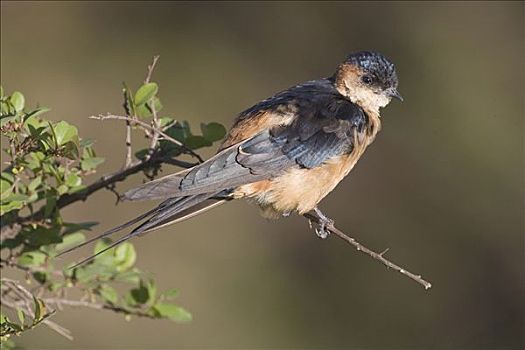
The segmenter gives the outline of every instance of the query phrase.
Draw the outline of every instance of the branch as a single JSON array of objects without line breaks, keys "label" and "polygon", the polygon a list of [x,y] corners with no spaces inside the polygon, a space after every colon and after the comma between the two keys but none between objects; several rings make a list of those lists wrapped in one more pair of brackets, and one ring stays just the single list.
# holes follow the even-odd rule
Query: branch
[{"label": "branch", "polygon": [[89,119],[104,120],[110,119],[115,120],[122,120],[129,121],[138,125],[146,129],[151,131],[156,132],[160,135],[166,140],[171,142],[183,149],[187,153],[193,156],[198,159],[201,164],[204,160],[199,155],[185,145],[179,141],[173,138],[161,130],[152,126],[149,124],[138,119],[133,118],[126,116],[122,116],[110,114],[102,115],[104,114],[100,114],[96,116],[90,116]]},{"label": "branch", "polygon": [[153,71],[156,65],[158,60],[160,57],[160,55],[155,55],[152,62],[147,68],[147,74],[145,79],[144,82],[146,84],[150,82]]},{"label": "branch", "polygon": [[[183,168],[190,168],[197,164],[195,164],[182,161],[172,158],[167,158],[161,157],[156,154],[156,155],[150,158],[134,162],[128,167],[103,176],[83,190],[78,192],[61,196],[57,202],[56,206],[57,210],[76,202],[85,200],[92,194],[97,191],[105,188],[117,182],[123,181],[129,176],[154,165],[167,162],[171,164],[179,166]],[[16,218],[13,223],[6,220],[1,221],[2,231],[12,225],[18,223],[18,224],[33,221],[38,221],[44,219],[45,207],[43,207],[32,215]]]},{"label": "branch", "polygon": [[[368,255],[374,259],[379,261],[389,268],[390,268],[404,275],[422,285],[426,290],[432,287],[431,283],[425,280],[419,275],[414,274],[401,267],[387,259],[383,255],[389,250],[387,249],[381,253],[377,253],[371,250],[347,235],[343,232],[336,228],[334,224],[332,223],[326,225],[326,229],[349,244],[355,247],[357,251],[360,251]],[[312,221],[318,224],[321,224],[321,220],[316,216],[310,213],[305,213],[303,216]]]},{"label": "branch", "polygon": [[[126,137],[125,141],[126,149],[126,156],[125,163],[124,167],[127,168],[131,165],[132,159],[132,154],[131,131],[131,124],[129,120],[127,120],[126,123]],[[128,117],[130,114],[130,110],[128,101],[129,101],[128,95],[129,93],[127,88],[123,88],[123,99],[124,97],[123,107],[126,114]]]},{"label": "branch", "polygon": [[41,319],[35,320],[35,314],[30,305],[34,301],[34,297],[31,292],[30,292],[18,282],[7,278],[1,278],[2,286],[1,305],[15,311],[19,309],[28,317],[33,319],[33,324],[29,326],[29,329],[33,328],[40,323],[42,323],[69,340],[73,340],[71,333],[68,329],[63,327],[47,318],[55,312],[53,311],[44,315],[43,315]]},{"label": "branch", "polygon": [[131,315],[155,319],[155,317],[145,312],[138,310],[132,310],[117,306],[107,304],[95,303],[86,301],[65,299],[57,298],[45,298],[41,300],[48,305],[54,305],[58,308],[61,308],[62,306],[77,307],[81,307],[100,310],[107,310],[112,311],[118,313],[123,313],[127,315]]}]

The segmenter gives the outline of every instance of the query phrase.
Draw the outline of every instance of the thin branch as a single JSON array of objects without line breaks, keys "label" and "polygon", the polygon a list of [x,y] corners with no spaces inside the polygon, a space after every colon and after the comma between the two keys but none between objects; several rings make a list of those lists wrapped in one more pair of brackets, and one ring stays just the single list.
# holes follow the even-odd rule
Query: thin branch
[{"label": "thin branch", "polygon": [[[368,255],[374,259],[379,261],[389,268],[390,268],[404,275],[422,285],[426,290],[432,287],[431,283],[425,280],[419,275],[414,274],[392,262],[384,257],[384,255],[388,249],[381,253],[377,253],[371,250],[347,235],[343,232],[336,228],[334,224],[332,223],[325,226],[329,231],[353,246],[358,250]],[[310,220],[316,222],[314,223],[320,224],[320,219],[316,216],[310,213],[303,214],[303,216]]]},{"label": "thin branch", "polygon": [[45,298],[41,300],[48,305],[62,306],[77,307],[91,308],[92,309],[103,310],[107,310],[112,311],[118,313],[123,313],[127,315],[132,315],[142,317],[150,318],[154,319],[155,317],[145,312],[138,310],[133,310],[111,305],[78,300],[63,299],[57,298]]},{"label": "thin branch", "polygon": [[[127,168],[131,165],[132,159],[132,152],[131,133],[132,129],[131,128],[131,122],[128,120],[126,120],[126,140],[125,138],[126,151],[125,168]],[[123,88],[123,100],[124,98],[123,107],[125,112],[127,116],[130,116],[130,109],[128,101],[129,101],[128,97],[128,93],[129,93],[127,88]]]},{"label": "thin branch", "polygon": [[[1,301],[1,305],[15,311],[19,308],[27,317],[34,319],[35,315],[33,310],[30,305],[33,301],[33,294],[30,292],[18,282],[7,278],[2,278],[2,289],[3,289]],[[69,330],[46,318],[54,312],[54,311],[32,325],[31,328],[32,328],[41,322],[59,334],[70,340],[74,340]],[[15,294],[16,299],[9,295],[9,293]],[[12,299],[13,300],[8,300],[8,296]]]},{"label": "thin branch", "polygon": [[[103,176],[83,190],[74,193],[61,196],[57,202],[56,206],[57,210],[76,202],[86,200],[90,195],[99,190],[104,189],[113,184],[124,180],[129,176],[143,170],[156,164],[167,163],[185,168],[189,168],[197,164],[195,164],[182,161],[172,158],[165,158],[159,155],[150,158],[134,162],[129,167]],[[36,222],[44,219],[45,208],[44,207],[32,214],[24,217],[17,218],[13,221],[3,220],[1,221],[2,231],[12,225],[17,223]]]},{"label": "thin branch", "polygon": [[145,79],[144,82],[146,84],[150,82],[153,71],[160,57],[160,55],[155,55],[154,57],[153,55],[153,60],[151,64],[147,66],[147,74]]},{"label": "thin branch", "polygon": [[193,156],[198,159],[201,164],[204,160],[196,153],[185,145],[179,141],[173,138],[164,132],[160,130],[155,128],[149,124],[140,120],[129,117],[110,114],[102,115],[104,114],[100,114],[96,116],[90,116],[89,119],[104,120],[110,119],[115,120],[128,120],[141,126],[151,131],[157,131],[164,139],[171,142],[180,147],[187,153]]},{"label": "thin branch", "polygon": [[[147,157],[151,157],[157,146],[158,141],[159,137],[160,125],[155,107],[153,97],[150,101],[150,105],[152,112],[153,116],[152,125],[152,134],[148,153]],[[147,74],[143,84],[149,83],[155,67],[160,56],[158,55],[154,55],[152,63],[148,67]],[[128,123],[131,121],[125,121]]]},{"label": "thin branch", "polygon": [[157,113],[155,105],[153,100],[152,99],[151,105],[151,109],[153,117],[152,120],[152,126],[153,134],[151,139],[148,153],[148,157],[151,157],[155,151],[159,138],[160,133],[164,133],[163,132],[160,128],[160,124]]}]

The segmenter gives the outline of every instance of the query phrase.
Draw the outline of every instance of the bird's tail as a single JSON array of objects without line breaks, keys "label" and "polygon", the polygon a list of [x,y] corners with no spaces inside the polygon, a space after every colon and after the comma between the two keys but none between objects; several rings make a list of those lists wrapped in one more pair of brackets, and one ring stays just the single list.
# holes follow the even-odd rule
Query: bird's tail
[{"label": "bird's tail", "polygon": [[218,193],[206,193],[182,197],[171,198],[163,202],[155,208],[123,224],[111,229],[80,244],[64,251],[57,255],[57,257],[75,250],[88,244],[122,230],[142,220],[146,220],[127,234],[117,240],[107,247],[93,255],[82,260],[70,268],[74,268],[91,261],[99,255],[136,236],[148,233],[166,226],[183,221],[222,204],[231,199],[221,191]]}]

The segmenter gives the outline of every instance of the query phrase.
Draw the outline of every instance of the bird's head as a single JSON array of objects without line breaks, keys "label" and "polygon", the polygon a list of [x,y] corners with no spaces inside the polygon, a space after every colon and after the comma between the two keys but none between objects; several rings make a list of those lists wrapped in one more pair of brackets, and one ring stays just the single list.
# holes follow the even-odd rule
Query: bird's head
[{"label": "bird's head", "polygon": [[339,66],[334,76],[334,80],[336,87],[340,93],[363,108],[377,111],[388,104],[393,97],[402,101],[403,99],[397,90],[398,84],[398,80],[394,64],[380,53],[364,51],[352,54]]}]

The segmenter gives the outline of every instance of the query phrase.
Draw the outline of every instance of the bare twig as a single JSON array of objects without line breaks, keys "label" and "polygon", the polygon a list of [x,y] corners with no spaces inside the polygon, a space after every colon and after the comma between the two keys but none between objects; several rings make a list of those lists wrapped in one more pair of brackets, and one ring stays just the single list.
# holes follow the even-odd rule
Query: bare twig
[{"label": "bare twig", "polygon": [[[126,136],[125,140],[126,148],[126,155],[124,168],[130,167],[132,160],[131,125],[131,120],[137,118],[131,118],[132,115],[130,106],[129,105],[129,90],[124,86],[123,93],[123,106],[126,116],[131,119],[126,119]],[[149,157],[157,145],[158,134],[156,131],[158,127],[158,123],[156,113],[154,110],[154,120],[153,122],[154,126],[152,139],[150,147]],[[160,55],[154,55],[152,63],[148,67],[148,69],[144,83],[149,83],[155,67]]]},{"label": "bare twig", "polygon": [[[27,317],[34,319],[36,315],[30,305],[33,301],[33,295],[17,281],[5,278],[2,278],[2,293],[1,302],[2,306],[6,307],[12,310],[20,309]],[[56,332],[70,340],[74,340],[69,330],[46,318],[54,312],[49,313],[32,325],[31,328],[41,322]]]},{"label": "bare twig", "polygon": [[[126,120],[126,140],[125,138],[126,151],[125,168],[131,167],[130,166],[132,161],[132,154],[131,131],[131,124],[130,120]],[[131,115],[128,101],[129,101],[128,95],[129,93],[127,88],[123,88],[123,99],[124,97],[123,107],[125,112],[128,117]]]},{"label": "bare twig", "polygon": [[[102,115],[104,114],[100,114],[96,116],[90,116],[91,119],[104,120],[110,119],[117,120],[128,120],[141,126],[151,131],[155,131],[155,128],[149,124],[140,120],[129,117],[110,114]],[[203,161],[202,157],[189,148],[185,145],[179,141],[173,138],[164,132],[157,128],[158,133],[164,139],[171,142],[180,147],[187,153],[195,157],[202,163]]]},{"label": "bare twig", "polygon": [[155,55],[154,57],[153,55],[153,60],[151,64],[147,66],[147,74],[145,79],[144,82],[146,84],[150,82],[153,71],[156,65],[158,60],[160,57],[160,55]]},{"label": "bare twig", "polygon": [[46,305],[54,305],[57,307],[63,306],[76,307],[81,307],[94,309],[101,310],[109,310],[118,313],[123,313],[128,315],[132,315],[142,317],[151,318],[155,318],[155,317],[145,312],[138,310],[133,310],[111,305],[78,300],[74,300],[57,298],[44,298],[43,301]]},{"label": "bare twig", "polygon": [[[419,275],[414,274],[392,262],[384,257],[384,254],[389,250],[387,249],[381,253],[377,253],[371,250],[347,235],[343,232],[336,228],[334,224],[332,223],[325,226],[329,231],[353,246],[358,250],[368,255],[374,259],[379,261],[389,268],[393,269],[422,285],[426,290],[432,287],[431,283],[425,280]],[[317,216],[310,213],[303,214],[303,216],[310,220],[320,224],[320,220]]]},{"label": "bare twig", "polygon": [[[160,125],[157,114],[153,97],[150,101],[150,106],[152,113],[153,117],[152,124],[152,134],[148,153],[147,157],[151,157],[156,149],[159,137]],[[154,55],[152,63],[148,67],[147,74],[143,84],[149,83],[155,67],[160,56],[158,55]]]}]

